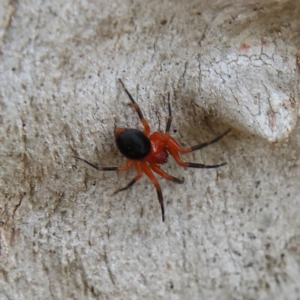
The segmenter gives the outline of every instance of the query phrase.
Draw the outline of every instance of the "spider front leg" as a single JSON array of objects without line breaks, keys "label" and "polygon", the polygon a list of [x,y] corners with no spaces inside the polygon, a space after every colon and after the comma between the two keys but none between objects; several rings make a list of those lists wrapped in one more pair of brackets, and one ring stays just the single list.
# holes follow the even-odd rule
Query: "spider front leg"
[{"label": "spider front leg", "polygon": [[205,147],[209,145],[217,142],[229,132],[231,130],[227,130],[226,132],[214,139],[208,142],[202,143],[192,147],[188,148],[185,149],[180,146],[174,138],[170,137],[169,136],[168,143],[168,150],[175,160],[179,165],[184,167],[201,168],[217,168],[227,164],[226,162],[221,164],[215,165],[207,165],[203,164],[186,162],[182,161],[180,157],[178,152],[185,154]]},{"label": "spider front leg", "polygon": [[180,179],[175,177],[168,174],[160,168],[157,164],[153,163],[151,163],[150,166],[152,169],[154,171],[161,176],[166,179],[174,182],[180,184],[184,183],[184,178]]},{"label": "spider front leg", "polygon": [[133,106],[137,112],[140,119],[145,129],[144,130],[144,134],[148,136],[150,132],[150,128],[141,111],[138,105],[135,101],[132,96],[129,92],[120,78],[119,79],[119,80],[124,90],[128,96],[131,101]]},{"label": "spider front leg", "polygon": [[186,149],[182,148],[176,141],[176,140],[169,136],[169,133],[172,121],[172,113],[170,101],[170,93],[168,93],[168,110],[169,114],[167,123],[165,135],[168,137],[169,137],[168,146],[172,148],[181,153],[188,153],[192,152],[196,150],[199,150],[217,142],[230,132],[230,129],[225,132],[219,136],[208,142],[202,143]]},{"label": "spider front leg", "polygon": [[167,149],[174,158],[177,163],[178,164],[183,167],[200,168],[217,168],[223,166],[227,164],[226,162],[221,164],[215,165],[208,165],[196,163],[186,162],[182,161],[177,151],[171,148]]},{"label": "spider front leg", "polygon": [[193,146],[189,148],[184,149],[178,144],[174,138],[170,137],[168,142],[168,146],[179,152],[184,154],[192,152],[196,150],[199,150],[217,142],[230,132],[230,129],[229,129],[219,136],[210,141]]},{"label": "spider front leg", "polygon": [[172,121],[172,114],[170,100],[170,93],[168,93],[168,108],[169,114],[167,123],[166,128],[166,134],[169,133]]}]

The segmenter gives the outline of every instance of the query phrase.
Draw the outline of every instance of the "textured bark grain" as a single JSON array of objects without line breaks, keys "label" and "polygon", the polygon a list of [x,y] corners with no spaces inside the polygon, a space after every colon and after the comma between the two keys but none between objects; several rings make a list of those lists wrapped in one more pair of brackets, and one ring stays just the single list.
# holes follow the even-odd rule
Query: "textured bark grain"
[{"label": "textured bark grain", "polygon": [[[217,1],[116,1],[60,1],[27,1],[2,1],[0,17],[0,279],[0,299],[299,299],[300,248],[300,170],[299,81],[300,9],[298,1]],[[213,170],[181,169],[172,159],[162,168],[174,176],[185,179],[185,184],[177,185],[159,178],[165,200],[166,220],[163,224],[154,186],[144,177],[129,190],[111,197],[115,190],[126,185],[135,175],[134,169],[125,173],[99,172],[70,157],[76,155],[103,166],[123,165],[125,161],[114,145],[113,130],[118,127],[142,128],[138,118],[117,78],[122,79],[140,106],[153,131],[164,131],[168,112],[166,98],[170,91],[174,118],[171,133],[184,147],[207,141],[231,127],[232,132],[218,143],[200,151],[181,157],[189,161],[209,164],[228,163],[225,167]]]}]

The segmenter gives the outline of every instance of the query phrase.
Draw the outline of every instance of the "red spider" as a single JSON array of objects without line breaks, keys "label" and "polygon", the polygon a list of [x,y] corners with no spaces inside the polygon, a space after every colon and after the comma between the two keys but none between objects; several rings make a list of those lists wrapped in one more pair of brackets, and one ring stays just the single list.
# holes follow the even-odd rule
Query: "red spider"
[{"label": "red spider", "polygon": [[172,176],[168,174],[160,168],[159,164],[163,164],[167,162],[168,157],[168,153],[170,153],[178,164],[183,167],[202,168],[216,168],[224,165],[227,163],[223,163],[218,165],[207,165],[195,163],[185,162],[181,160],[179,153],[185,154],[197,150],[201,149],[209,145],[217,142],[231,130],[228,130],[216,138],[208,142],[199,144],[185,149],[180,146],[175,139],[171,137],[169,131],[171,126],[172,118],[170,99],[170,94],[168,94],[168,105],[169,115],[166,127],[166,132],[163,134],[156,132],[150,135],[150,128],[141,111],[138,105],[126,88],[121,79],[119,80],[124,90],[130,99],[144,127],[143,131],[135,129],[119,128],[115,130],[114,134],[119,151],[127,158],[126,165],[121,167],[100,167],[87,161],[79,157],[73,156],[75,158],[83,161],[94,168],[100,171],[127,171],[133,164],[138,174],[131,180],[127,186],[114,192],[113,195],[121,191],[123,191],[131,187],[136,181],[140,179],[143,173],[146,174],[154,185],[156,189],[162,213],[162,220],[165,220],[163,197],[160,185],[159,184],[151,169],[156,173],[166,179],[180,184],[184,182],[184,178],[180,179]]}]

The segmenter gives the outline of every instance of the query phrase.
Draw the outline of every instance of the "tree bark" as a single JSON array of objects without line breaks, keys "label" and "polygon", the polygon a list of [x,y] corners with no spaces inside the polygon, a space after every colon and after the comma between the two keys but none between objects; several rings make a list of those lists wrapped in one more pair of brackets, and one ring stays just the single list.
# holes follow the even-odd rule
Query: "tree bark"
[{"label": "tree bark", "polygon": [[[299,80],[300,10],[299,1],[170,1],[120,0],[30,1],[11,2],[2,0],[0,19],[0,299],[299,299],[300,257],[300,171]],[[125,186],[135,175],[135,171],[121,172],[98,172],[71,156],[79,156],[101,166],[122,166],[126,160],[117,150],[112,132],[119,127],[143,129],[139,119],[117,79],[121,78],[141,109],[152,130],[164,132],[168,115],[167,96],[170,91],[173,116],[171,135],[182,145],[186,147],[210,140],[230,128],[231,132],[219,142],[193,154],[182,155],[183,160],[207,164],[228,163],[219,169],[182,169],[172,158],[162,168],[171,175],[185,178],[184,184],[178,185],[157,176],[164,195],[166,219],[163,224],[155,188],[145,175],[130,189],[112,196],[113,191]]]}]

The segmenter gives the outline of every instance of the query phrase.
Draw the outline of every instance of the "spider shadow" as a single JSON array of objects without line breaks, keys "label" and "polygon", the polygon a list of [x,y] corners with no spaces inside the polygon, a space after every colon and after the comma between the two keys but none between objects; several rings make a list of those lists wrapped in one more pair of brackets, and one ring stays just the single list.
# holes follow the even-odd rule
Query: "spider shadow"
[{"label": "spider shadow", "polygon": [[[187,91],[183,92],[180,90],[174,90],[174,96],[171,100],[173,119],[170,131],[171,135],[184,147],[190,147],[200,143],[210,141],[226,131],[230,128],[225,116],[214,107],[208,106],[200,106],[195,99],[200,97],[193,91]],[[214,145],[210,145],[207,147],[212,148],[212,154],[214,148],[228,138],[227,135]],[[160,131],[164,133],[166,121],[160,121]],[[167,105],[165,101],[161,105],[166,107],[163,111],[167,110]],[[166,120],[167,116],[166,114],[165,119]]]}]

